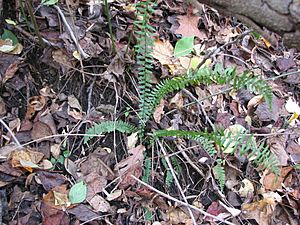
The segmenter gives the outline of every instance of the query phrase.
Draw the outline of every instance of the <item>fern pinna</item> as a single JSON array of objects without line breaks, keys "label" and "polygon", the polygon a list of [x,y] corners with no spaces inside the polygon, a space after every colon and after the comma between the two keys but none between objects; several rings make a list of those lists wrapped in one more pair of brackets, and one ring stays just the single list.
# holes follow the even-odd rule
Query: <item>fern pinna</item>
[{"label": "fern pinna", "polygon": [[148,119],[147,116],[147,111],[149,103],[149,98],[151,94],[152,88],[151,79],[153,58],[152,55],[154,42],[152,38],[155,34],[155,29],[149,24],[151,16],[154,11],[153,7],[155,3],[150,0],[145,0],[143,1],[139,1],[136,6],[136,16],[137,18],[135,22],[134,22],[136,30],[135,32],[137,40],[137,43],[135,47],[135,50],[137,54],[138,73],[139,89],[139,98],[140,104],[139,106],[140,110],[139,114],[140,124],[140,129],[143,130]]},{"label": "fern pinna", "polygon": [[87,134],[91,136],[85,136],[84,139],[84,143],[87,143],[96,133],[96,135],[118,131],[122,133],[126,133],[129,134],[137,131],[137,129],[135,126],[131,125],[126,122],[120,121],[106,121],[94,125],[86,131],[86,135]]}]

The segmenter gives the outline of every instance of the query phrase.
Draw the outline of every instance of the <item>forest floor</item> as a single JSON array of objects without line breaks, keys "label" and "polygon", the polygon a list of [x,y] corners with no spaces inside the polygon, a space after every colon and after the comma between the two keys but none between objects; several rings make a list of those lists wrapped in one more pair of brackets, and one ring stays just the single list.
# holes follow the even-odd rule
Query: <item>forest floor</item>
[{"label": "forest floor", "polygon": [[[221,64],[224,68],[235,67],[237,76],[248,70],[269,84],[273,91],[271,109],[261,96],[246,90],[229,90],[230,86],[213,84],[190,86],[183,90],[169,94],[162,100],[145,128],[145,141],[138,138],[137,133],[129,134],[117,131],[99,134],[95,137],[87,136],[87,130],[94,125],[104,121],[125,121],[135,126],[139,124],[139,93],[138,66],[134,50],[137,42],[134,24],[136,18],[134,1],[108,1],[108,6],[95,4],[91,1],[60,1],[52,6],[55,0],[45,1],[51,5],[43,5],[39,0],[27,1],[3,1],[3,13],[0,46],[0,134],[0,224],[21,225],[44,224],[48,225],[87,224],[151,224],[155,225],[180,224],[288,224],[293,225],[300,224],[300,123],[299,118],[300,86],[300,54],[294,49],[287,49],[276,34],[271,33],[272,43],[250,30],[234,18],[221,16],[215,9],[204,6],[196,9],[180,0],[161,0],[155,8],[149,24],[155,28],[152,69],[152,83],[153,87],[163,80],[182,75],[196,68],[199,63],[212,68]],[[264,146],[276,159],[272,164],[280,169],[277,176],[267,168],[252,162],[255,156],[234,151],[224,152],[223,145],[212,143],[218,152],[213,156],[205,152],[202,145],[189,139],[172,137],[160,138],[151,143],[149,134],[161,129],[170,130],[200,131],[210,133],[223,130],[237,133],[242,130],[259,145]],[[175,57],[176,45],[183,37],[194,37],[193,49],[185,56]],[[110,25],[114,37],[110,36]],[[108,13],[112,19],[109,24]]]}]

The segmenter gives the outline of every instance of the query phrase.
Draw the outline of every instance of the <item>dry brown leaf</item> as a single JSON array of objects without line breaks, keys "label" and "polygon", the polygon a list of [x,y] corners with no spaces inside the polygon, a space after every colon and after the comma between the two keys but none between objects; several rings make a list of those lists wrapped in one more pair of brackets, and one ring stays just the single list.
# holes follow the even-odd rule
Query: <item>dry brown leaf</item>
[{"label": "dry brown leaf", "polygon": [[95,195],[94,197],[89,200],[87,198],[88,203],[94,208],[96,212],[108,212],[111,207],[108,201],[107,201],[102,197],[99,195]]},{"label": "dry brown leaf", "polygon": [[178,29],[176,30],[176,34],[180,34],[184,37],[195,36],[199,38],[201,40],[207,39],[207,35],[203,32],[200,32],[198,28],[198,22],[200,17],[189,14],[182,16],[178,16],[178,22],[180,25]]},{"label": "dry brown leaf", "polygon": [[44,154],[39,152],[30,150],[29,149],[25,149],[23,150],[15,150],[11,155],[11,163],[13,167],[22,167],[30,172],[34,171],[33,170],[33,168],[38,168],[38,166],[37,164],[41,161],[44,156]]},{"label": "dry brown leaf", "polygon": [[271,224],[271,218],[276,207],[277,203],[281,201],[281,197],[276,193],[272,192],[263,194],[264,198],[262,200],[248,204],[243,204],[242,207],[242,211],[245,218],[246,219],[255,219],[258,224],[263,225],[267,225]]},{"label": "dry brown leaf", "polygon": [[173,54],[174,50],[173,47],[169,41],[162,41],[158,39],[154,42],[154,43],[152,55],[155,59],[159,60],[159,62],[163,65],[173,64],[172,59]]},{"label": "dry brown leaf", "polygon": [[31,132],[31,136],[33,140],[35,140],[46,137],[53,135],[53,134],[50,127],[46,124],[42,122],[38,122],[40,121],[33,123],[33,127]]},{"label": "dry brown leaf", "polygon": [[88,191],[87,195],[87,199],[91,199],[97,194],[101,192],[102,192],[105,187],[107,183],[107,179],[103,176],[102,176],[95,172],[93,172],[84,177],[85,182],[87,185]]},{"label": "dry brown leaf", "polygon": [[114,170],[119,172],[119,174],[122,178],[122,180],[119,187],[122,188],[128,187],[129,185],[133,185],[137,182],[130,176],[133,175],[139,178],[142,174],[142,166],[144,158],[144,154],[143,153],[145,149],[146,148],[142,145],[138,145],[137,147],[128,150],[129,155],[128,157],[122,160],[117,164],[116,165]]},{"label": "dry brown leaf", "polygon": [[2,117],[7,113],[6,109],[6,105],[2,98],[0,96],[0,117]]},{"label": "dry brown leaf", "polygon": [[71,69],[72,68],[74,68],[75,64],[75,60],[73,60],[73,58],[68,56],[64,51],[57,49],[59,50],[56,50],[52,51],[52,57],[55,62],[59,63],[64,73]]},{"label": "dry brown leaf", "polygon": [[182,224],[188,225],[192,225],[193,223],[189,215],[188,215],[182,210],[178,208],[173,208],[169,210],[168,210],[166,214],[167,218],[169,224],[177,225]]},{"label": "dry brown leaf", "polygon": [[286,151],[286,140],[287,142],[285,135],[279,135],[281,136],[272,137],[267,140],[267,144],[270,146],[270,150],[276,157],[278,161],[280,166],[287,166],[288,164],[289,156]]},{"label": "dry brown leaf", "polygon": [[178,92],[170,101],[170,105],[173,106],[175,105],[175,107],[181,109],[183,106],[183,97],[181,92]]},{"label": "dry brown leaf", "polygon": [[278,189],[282,189],[282,184],[286,178],[286,177],[293,168],[291,167],[283,167],[281,170],[280,176],[278,177],[273,173],[268,173],[268,171],[265,171],[260,181],[263,185],[266,190],[269,190],[274,191]]},{"label": "dry brown leaf", "polygon": [[36,112],[40,111],[45,107],[46,101],[45,97],[43,96],[32,96],[34,97],[30,97],[28,101],[27,111],[26,112],[25,119],[28,120],[32,119]]},{"label": "dry brown leaf", "polygon": [[163,99],[160,101],[160,103],[157,107],[153,115],[154,119],[156,123],[160,123],[160,121],[162,117],[163,114],[164,116],[164,112],[163,108],[164,110],[164,105],[165,103]]}]

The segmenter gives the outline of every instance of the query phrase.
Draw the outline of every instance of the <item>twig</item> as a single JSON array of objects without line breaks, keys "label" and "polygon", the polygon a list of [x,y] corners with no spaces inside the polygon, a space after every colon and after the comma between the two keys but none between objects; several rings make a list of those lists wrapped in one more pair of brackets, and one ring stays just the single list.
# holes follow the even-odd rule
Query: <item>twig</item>
[{"label": "twig", "polygon": [[[26,31],[20,26],[19,25],[15,25],[14,28],[18,30],[21,33],[26,36],[32,41],[36,43],[38,43],[38,40],[33,35]],[[42,38],[43,42],[49,46],[60,47],[59,45],[52,42],[44,38]]]},{"label": "twig", "polygon": [[[157,141],[160,147],[162,152],[163,152],[164,156],[170,170],[177,187],[178,187],[179,190],[183,199],[186,204],[189,204],[181,186],[176,175],[174,171],[174,169],[170,160],[162,144],[158,139]],[[188,209],[190,216],[194,224],[195,225],[197,225],[197,223],[192,211],[191,210],[188,206],[187,210]]]},{"label": "twig", "polygon": [[202,105],[200,101],[195,97],[194,96],[191,92],[186,89],[183,89],[183,93],[184,92],[188,95],[194,100],[197,102],[206,120],[210,125],[212,127],[213,131],[216,131],[215,127],[211,120],[210,119],[207,115],[205,110]]},{"label": "twig", "polygon": [[205,178],[205,174],[200,170],[198,166],[194,164],[187,154],[185,149],[181,149],[183,148],[179,145],[177,145],[177,149],[178,148],[180,152],[190,165],[204,178]]},{"label": "twig", "polygon": [[22,146],[18,140],[15,136],[13,132],[11,130],[2,119],[1,117],[0,119],[0,123],[5,127],[12,137],[15,143],[17,144],[18,148],[22,148]]},{"label": "twig", "polygon": [[90,56],[86,53],[85,53],[81,46],[79,44],[76,37],[75,37],[74,33],[71,28],[66,19],[63,13],[60,8],[56,5],[53,5],[53,6],[58,12],[61,18],[69,33],[77,48],[80,53],[80,54],[83,58],[87,58]]},{"label": "twig", "polygon": [[226,43],[209,53],[205,56],[204,56],[203,60],[199,63],[195,71],[198,71],[201,67],[206,61],[208,59],[212,57],[218,53],[220,52],[220,50],[230,45],[235,43],[240,39],[247,35],[248,34],[252,32],[252,30],[248,30],[243,33],[237,36],[233,41],[229,42]]},{"label": "twig", "polygon": [[96,79],[96,77],[93,77],[92,82],[88,88],[88,101],[87,110],[86,117],[89,117],[91,108],[92,106],[92,99],[93,87],[95,83]]},{"label": "twig", "polygon": [[33,12],[32,7],[33,1],[31,0],[27,1],[25,1],[26,7],[30,15],[32,23],[33,23],[34,28],[36,35],[37,35],[40,46],[44,47],[45,45],[45,44],[43,40],[39,31],[39,28],[36,21],[35,16]]},{"label": "twig", "polygon": [[37,142],[49,139],[49,138],[62,137],[75,136],[79,136],[96,137],[103,137],[106,135],[103,135],[99,134],[101,135],[85,134],[73,134],[69,133],[67,134],[61,134],[51,135],[36,139],[20,145],[22,146],[20,147],[23,147],[31,144]]},{"label": "twig", "polygon": [[210,217],[216,220],[224,223],[230,225],[235,225],[235,224],[224,220],[224,219],[218,217],[206,212],[205,211],[194,206],[186,203],[175,198],[163,192],[162,192],[146,183],[136,177],[132,175],[130,176],[139,183],[145,186],[151,190],[164,197],[181,205],[184,206],[188,207],[196,211],[201,213],[202,214],[207,217]]},{"label": "twig", "polygon": [[[209,95],[198,100],[198,101],[202,101],[218,95],[221,94],[227,93],[228,92],[234,89],[233,88],[233,87],[229,88],[228,88],[222,91],[220,91],[216,93]],[[164,116],[168,116],[167,115],[172,113],[176,111],[178,109],[174,109],[164,114]],[[196,101],[194,102],[193,102],[183,105],[183,107],[188,107],[186,106],[192,105],[198,102]]]}]

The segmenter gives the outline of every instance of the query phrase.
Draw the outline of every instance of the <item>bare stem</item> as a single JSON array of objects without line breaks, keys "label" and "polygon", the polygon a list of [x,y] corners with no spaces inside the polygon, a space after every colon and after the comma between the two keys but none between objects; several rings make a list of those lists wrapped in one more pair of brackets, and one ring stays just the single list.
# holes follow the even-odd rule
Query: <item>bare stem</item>
[{"label": "bare stem", "polygon": [[110,36],[112,44],[112,51],[114,55],[116,53],[116,49],[114,37],[112,29],[112,25],[111,16],[109,9],[108,0],[104,0],[105,8],[105,13],[107,18],[109,29]]},{"label": "bare stem", "polygon": [[26,7],[31,18],[31,21],[33,24],[35,32],[38,38],[39,45],[42,47],[46,46],[45,45],[45,44],[39,31],[38,25],[34,15],[32,6],[33,2],[32,0],[28,0],[30,1],[25,1]]}]

